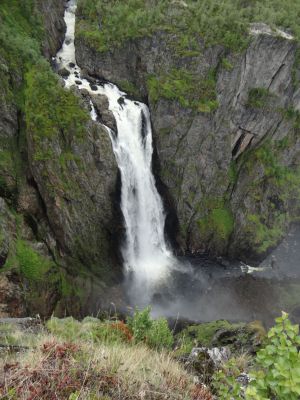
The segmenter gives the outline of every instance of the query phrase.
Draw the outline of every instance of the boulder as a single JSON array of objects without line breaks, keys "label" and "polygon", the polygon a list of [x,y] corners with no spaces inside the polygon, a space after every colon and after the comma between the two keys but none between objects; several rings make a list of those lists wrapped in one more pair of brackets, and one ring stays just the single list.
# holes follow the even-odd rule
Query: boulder
[{"label": "boulder", "polygon": [[99,116],[100,114],[100,119],[103,123],[105,125],[111,129],[115,132],[117,132],[117,127],[115,119],[113,114],[109,109],[109,103],[108,98],[104,95],[99,95],[101,94],[97,95],[93,95],[92,98],[93,103],[98,113]]}]

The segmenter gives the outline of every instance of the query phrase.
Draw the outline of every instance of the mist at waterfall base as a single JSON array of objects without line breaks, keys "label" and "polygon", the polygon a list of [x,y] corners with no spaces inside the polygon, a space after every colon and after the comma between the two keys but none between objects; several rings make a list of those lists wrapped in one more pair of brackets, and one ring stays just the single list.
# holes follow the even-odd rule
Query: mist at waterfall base
[{"label": "mist at waterfall base", "polygon": [[[112,83],[91,82],[81,76],[81,69],[76,63],[74,38],[75,24],[76,0],[70,0],[65,11],[65,20],[67,29],[64,43],[56,58],[57,67],[67,69],[70,74],[64,79],[66,88],[73,86],[88,90],[90,97],[90,114],[95,123],[99,123],[99,116],[93,104],[94,95],[105,95],[109,101],[109,108],[113,114],[117,125],[116,132],[106,127],[121,175],[121,209],[124,217],[125,235],[122,251],[124,262],[126,292],[128,297],[128,304],[141,307],[151,304],[154,316],[178,317],[197,321],[204,321],[220,319],[241,320],[263,319],[277,311],[274,305],[277,295],[275,285],[281,279],[291,279],[285,274],[291,270],[292,276],[298,268],[289,268],[287,264],[288,256],[283,259],[280,273],[270,268],[271,262],[269,258],[258,270],[237,262],[226,263],[203,258],[175,258],[164,236],[165,217],[162,201],[157,190],[152,170],[152,156],[153,152],[151,124],[148,107],[144,104],[130,99]],[[295,259],[297,266],[300,254],[297,249]]]}]

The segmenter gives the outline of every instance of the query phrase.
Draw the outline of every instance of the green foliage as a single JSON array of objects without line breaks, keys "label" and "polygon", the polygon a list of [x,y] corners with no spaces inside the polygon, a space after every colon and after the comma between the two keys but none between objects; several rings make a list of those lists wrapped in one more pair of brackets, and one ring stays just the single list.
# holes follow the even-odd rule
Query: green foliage
[{"label": "green foliage", "polygon": [[259,341],[263,335],[263,329],[260,324],[255,325],[254,323],[248,325],[241,323],[233,323],[223,320],[219,320],[195,325],[191,325],[184,329],[179,333],[177,334],[176,339],[177,348],[176,353],[178,355],[190,353],[193,347],[210,347],[215,346],[220,347],[224,345],[224,342],[216,343],[213,340],[216,333],[221,330],[225,330],[227,332],[227,336],[232,345],[232,350],[246,346],[256,337]]},{"label": "green foliage", "polygon": [[153,103],[157,102],[161,97],[170,100],[177,100],[182,107],[187,107],[195,109],[201,112],[214,112],[218,107],[218,103],[216,99],[216,77],[214,69],[209,71],[206,78],[201,79],[190,72],[183,69],[172,69],[169,73],[159,76],[149,76],[147,82],[149,97]]},{"label": "green foliage", "polygon": [[37,282],[45,278],[45,276],[49,270],[53,267],[53,263],[49,260],[43,257],[30,246],[26,241],[18,240],[16,244],[16,253],[17,259],[21,272],[24,277],[30,281]]},{"label": "green foliage", "polygon": [[[14,86],[20,86],[20,76],[25,72],[26,64],[28,63],[32,64],[36,62],[41,58],[40,49],[40,44],[44,36],[40,16],[37,10],[36,1],[32,0],[24,2],[17,0],[2,0],[0,10],[0,59],[6,60],[10,74],[10,78]],[[0,71],[0,83],[2,73]]]},{"label": "green foliage", "polygon": [[235,160],[231,161],[229,169],[228,174],[230,181],[234,186],[236,182],[237,182],[239,173],[238,170],[236,162],[234,161]]},{"label": "green foliage", "polygon": [[243,371],[240,370],[236,364],[236,360],[232,357],[223,367],[223,368],[218,370],[213,376],[212,385],[218,395],[218,400],[245,400],[241,392],[241,388],[239,384],[236,379]]},{"label": "green foliage", "polygon": [[128,319],[128,324],[118,321],[101,321],[95,318],[87,317],[81,322],[78,321],[71,317],[60,319],[52,317],[47,323],[47,327],[50,332],[66,340],[74,342],[80,339],[96,343],[98,342],[111,344],[131,341],[133,335],[134,342],[138,343],[142,342],[148,345],[149,347],[158,349],[171,347],[173,343],[173,336],[165,319],[152,320],[150,316],[150,307],[140,311],[136,310],[133,317]]},{"label": "green foliage", "polygon": [[43,141],[48,138],[56,137],[61,139],[66,149],[68,149],[70,145],[73,135],[78,138],[83,138],[85,130],[85,124],[88,119],[87,113],[80,105],[79,100],[72,92],[64,90],[60,85],[57,78],[47,65],[43,63],[42,65],[32,67],[26,75],[25,104],[26,127],[28,132],[32,135],[38,149],[35,155],[35,159],[45,159],[53,157],[50,150],[47,146],[43,146]]},{"label": "green foliage", "polygon": [[128,336],[126,336],[126,330],[119,329],[120,326],[124,326],[126,325],[119,322],[109,321],[101,321],[97,318],[87,317],[82,321],[80,322],[71,317],[60,319],[53,316],[46,324],[47,328],[52,334],[56,335],[65,340],[73,342],[77,342],[78,340],[82,340],[95,343],[108,343],[106,344],[120,343],[128,340]]},{"label": "green foliage", "polygon": [[146,340],[147,335],[151,328],[152,324],[152,320],[150,315],[151,311],[151,307],[149,306],[143,310],[139,311],[140,310],[136,309],[133,316],[128,318],[127,323],[129,327],[132,331],[136,342],[145,342]]},{"label": "green foliage", "polygon": [[173,335],[169,328],[167,320],[164,318],[159,318],[159,319],[152,321],[151,329],[150,330],[147,335],[147,339],[146,341],[147,345],[151,347],[151,348],[162,349],[164,348],[169,349],[172,347],[174,340]]},{"label": "green foliage", "polygon": [[134,339],[136,343],[143,342],[153,348],[170,348],[174,341],[172,333],[169,328],[166,319],[162,318],[156,320],[152,320],[150,315],[151,311],[151,307],[150,306],[140,311],[136,309],[134,313],[133,317],[129,317],[127,323],[129,327],[133,333]]},{"label": "green foliage", "polygon": [[120,80],[115,83],[120,87],[121,91],[122,90],[127,93],[127,94],[136,98],[139,96],[139,91],[137,87],[131,82],[127,80]]},{"label": "green foliage", "polygon": [[[248,173],[252,178],[252,187],[251,194],[254,204],[256,201],[258,210],[264,197],[264,188],[268,187],[271,194],[267,199],[268,212],[263,215],[258,212],[247,216],[247,230],[249,239],[261,254],[265,252],[270,248],[276,245],[283,236],[290,222],[297,220],[299,213],[300,187],[300,169],[297,163],[288,167],[286,165],[286,159],[281,157],[286,155],[284,149],[292,146],[295,139],[294,135],[292,134],[279,140],[274,141],[268,140],[257,148],[249,152],[245,164]],[[297,124],[297,112],[292,109],[287,109],[286,112],[293,124]],[[256,171],[260,171],[259,175]]]},{"label": "green foliage", "polygon": [[268,89],[257,87],[259,88],[253,88],[249,90],[247,105],[248,107],[256,109],[266,108],[272,96]]},{"label": "green foliage", "polygon": [[247,216],[248,228],[250,235],[252,231],[254,235],[254,242],[257,247],[258,253],[264,253],[270,248],[275,246],[283,236],[285,224],[285,215],[283,214],[277,213],[277,217],[273,223],[273,227],[269,227],[264,221],[263,216],[252,214]]},{"label": "green foliage", "polygon": [[164,18],[164,12],[167,7],[167,0],[156,2],[154,7],[145,7],[145,0],[138,0],[118,1],[108,2],[104,0],[95,1],[93,0],[80,0],[78,4],[78,13],[80,17],[77,24],[77,29],[78,35],[83,37],[88,40],[91,45],[101,51],[105,51],[114,46],[118,47],[123,41],[128,39],[142,37],[152,33],[163,24]]},{"label": "green foliage", "polygon": [[286,120],[292,121],[293,125],[293,127],[298,133],[300,130],[300,111],[297,110],[292,107],[288,107],[288,108],[281,110],[282,114]]},{"label": "green foliage", "polygon": [[205,199],[204,202],[207,208],[207,214],[201,218],[198,222],[198,226],[202,237],[209,237],[214,234],[218,241],[222,243],[226,243],[230,236],[234,228],[234,221],[233,216],[231,211],[228,207],[223,200],[212,201],[211,199]]},{"label": "green foliage", "polygon": [[100,51],[107,51],[112,48],[121,46],[126,40],[150,35],[161,30],[171,33],[177,42],[175,46],[178,56],[193,56],[198,54],[199,48],[197,38],[202,38],[207,46],[211,45],[220,44],[229,49],[236,51],[244,49],[248,42],[247,31],[251,22],[264,22],[269,24],[273,27],[281,27],[291,30],[297,39],[300,39],[300,30],[298,21],[300,10],[300,4],[292,0],[268,0],[263,2],[255,0],[250,1],[240,0],[229,0],[225,1],[213,0],[185,0],[185,2],[171,2],[167,0],[129,0],[125,2],[121,0],[108,1],[104,0],[80,0],[78,6],[80,18],[77,25],[77,34],[87,40],[94,47]]},{"label": "green foliage", "polygon": [[300,398],[300,355],[299,348],[300,344],[299,325],[292,325],[287,314],[283,312],[281,317],[276,319],[276,324],[268,333],[266,345],[257,353],[255,369],[251,375],[252,379],[246,391],[246,399],[257,400],[272,398],[296,400]]},{"label": "green foliage", "polygon": [[233,359],[214,375],[214,387],[218,394],[218,398],[222,400],[240,399],[253,400],[267,400],[275,398],[283,400],[295,400],[299,399],[300,393],[300,355],[299,348],[300,344],[299,325],[292,325],[287,314],[283,312],[281,317],[276,319],[276,325],[269,331],[264,345],[258,352],[254,360],[253,368],[250,374],[251,378],[250,382],[244,394],[235,378],[242,372]]},{"label": "green foliage", "polygon": [[233,66],[229,60],[225,58],[222,58],[221,63],[221,65],[225,70],[230,71],[233,69]]}]

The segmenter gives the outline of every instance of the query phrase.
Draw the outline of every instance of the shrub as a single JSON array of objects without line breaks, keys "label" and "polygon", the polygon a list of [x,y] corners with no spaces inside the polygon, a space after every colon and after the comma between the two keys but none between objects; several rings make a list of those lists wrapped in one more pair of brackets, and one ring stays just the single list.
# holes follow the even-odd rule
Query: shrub
[{"label": "shrub", "polygon": [[152,320],[150,315],[151,311],[150,306],[141,311],[136,309],[134,313],[133,317],[128,318],[128,327],[132,330],[135,343],[144,342],[150,347],[158,349],[163,348],[170,348],[172,345],[174,340],[173,335],[168,326],[167,320],[165,318],[161,318],[156,320]]},{"label": "shrub", "polygon": [[214,375],[214,386],[221,400],[241,399],[252,400],[266,400],[270,399],[291,400],[295,400],[299,399],[300,393],[300,355],[299,348],[300,344],[299,325],[292,325],[288,318],[288,314],[283,312],[281,317],[276,319],[276,324],[268,333],[264,347],[259,350],[254,360],[254,364],[250,374],[251,380],[244,394],[241,389],[240,384],[235,380],[242,371],[236,364],[233,359]]},{"label": "shrub", "polygon": [[146,342],[150,347],[159,349],[166,348],[170,348],[172,345],[174,341],[173,335],[169,328],[167,321],[165,318],[159,318],[161,319],[153,320],[151,328],[147,336]]},{"label": "shrub", "polygon": [[252,379],[246,391],[246,397],[250,400],[260,400],[272,398],[295,400],[299,399],[300,395],[300,353],[299,348],[300,344],[299,325],[292,325],[288,318],[288,314],[283,312],[281,317],[276,319],[276,325],[268,332],[266,345],[257,353],[255,370],[251,375]]},{"label": "shrub", "polygon": [[272,96],[268,89],[257,87],[258,88],[253,88],[249,90],[247,105],[248,107],[253,108],[258,108],[256,109],[264,108],[267,106]]},{"label": "shrub", "polygon": [[208,71],[207,76],[201,79],[196,75],[184,69],[176,69],[174,68],[168,73],[157,76],[149,75],[147,82],[147,84],[150,100],[155,103],[161,98],[178,101],[181,107],[192,108],[200,112],[207,113],[215,111],[218,107],[218,102],[216,98],[216,71],[212,69]]},{"label": "shrub", "polygon": [[147,306],[144,310],[140,311],[137,308],[135,311],[133,317],[129,317],[127,321],[128,326],[132,330],[134,337],[135,342],[145,342],[146,340],[147,334],[148,334],[150,330],[152,325],[152,321],[150,316],[151,308]]}]

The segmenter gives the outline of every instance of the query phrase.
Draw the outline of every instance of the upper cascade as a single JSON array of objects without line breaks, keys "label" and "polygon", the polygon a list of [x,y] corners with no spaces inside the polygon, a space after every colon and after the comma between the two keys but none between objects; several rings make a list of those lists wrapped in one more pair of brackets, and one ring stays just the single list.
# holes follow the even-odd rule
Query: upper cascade
[{"label": "upper cascade", "polygon": [[59,68],[66,68],[70,74],[65,79],[66,88],[76,85],[80,89],[85,89],[91,94],[91,118],[96,122],[98,117],[92,102],[93,95],[101,94],[107,96],[109,103],[109,107],[115,118],[117,126],[117,133],[107,128],[121,175],[122,186],[121,193],[121,207],[125,222],[126,234],[125,242],[122,249],[125,270],[130,283],[131,297],[148,303],[158,284],[166,282],[172,267],[175,263],[175,259],[165,240],[164,234],[165,216],[162,201],[156,188],[155,181],[152,171],[152,156],[153,152],[151,123],[148,107],[143,103],[131,100],[126,97],[126,93],[120,91],[117,86],[110,83],[102,84],[91,83],[86,79],[82,78],[80,68],[76,63],[74,38],[75,34],[75,26],[76,0],[70,0],[65,13],[65,20],[67,27],[64,43],[56,58]]}]

